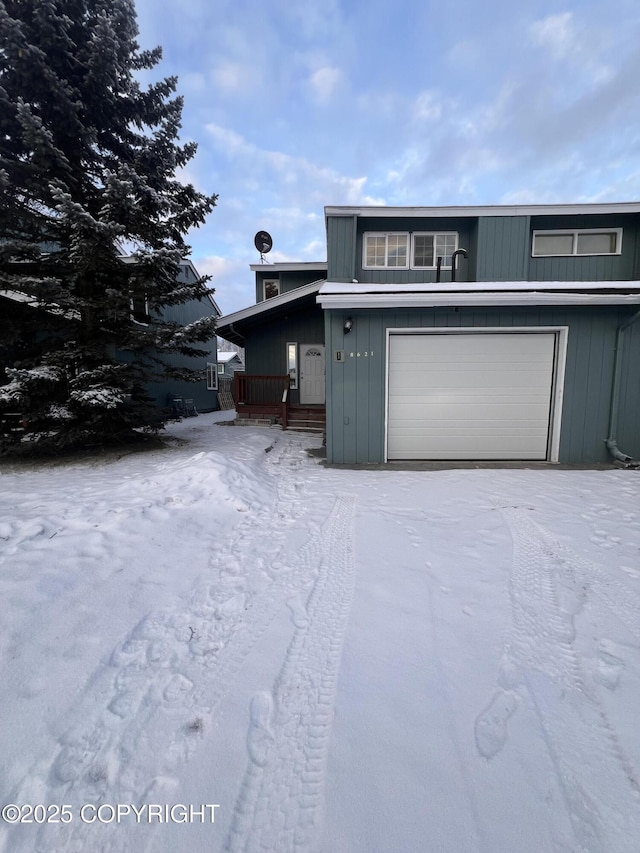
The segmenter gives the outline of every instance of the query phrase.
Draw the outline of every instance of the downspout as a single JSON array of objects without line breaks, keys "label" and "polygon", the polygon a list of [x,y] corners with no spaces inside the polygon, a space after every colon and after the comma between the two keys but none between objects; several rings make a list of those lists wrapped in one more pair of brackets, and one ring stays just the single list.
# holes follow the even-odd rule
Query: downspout
[{"label": "downspout", "polygon": [[640,318],[640,311],[637,311],[632,317],[618,327],[616,335],[616,344],[614,354],[614,365],[613,382],[610,412],[608,437],[605,442],[608,451],[612,458],[628,467],[639,467],[640,463],[621,451],[617,445],[616,435],[618,423],[618,413],[620,393],[620,387],[622,376],[622,349],[624,333],[634,322]]},{"label": "downspout", "polygon": [[238,332],[234,327],[234,323],[230,323],[229,328],[233,334],[243,342],[241,346],[243,346],[245,341],[245,337]]}]

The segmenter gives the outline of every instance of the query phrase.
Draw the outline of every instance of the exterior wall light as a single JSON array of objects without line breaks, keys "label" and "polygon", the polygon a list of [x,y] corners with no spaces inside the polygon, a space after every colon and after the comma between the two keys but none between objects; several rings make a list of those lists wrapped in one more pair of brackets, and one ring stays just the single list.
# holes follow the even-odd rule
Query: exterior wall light
[{"label": "exterior wall light", "polygon": [[345,319],[344,324],[344,334],[348,334],[351,330],[353,326],[353,318],[349,317]]}]

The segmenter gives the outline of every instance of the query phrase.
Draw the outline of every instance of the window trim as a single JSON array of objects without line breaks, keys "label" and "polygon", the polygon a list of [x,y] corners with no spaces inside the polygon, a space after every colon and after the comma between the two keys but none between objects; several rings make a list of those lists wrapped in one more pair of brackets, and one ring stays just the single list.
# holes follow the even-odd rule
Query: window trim
[{"label": "window trim", "polygon": [[[131,291],[129,296],[130,312],[130,320],[137,325],[146,326],[150,324],[151,319],[149,311],[149,304],[146,291],[145,289],[140,296]],[[136,302],[144,303],[144,312],[136,312]],[[146,320],[138,319],[145,316]]]},{"label": "window trim", "polygon": [[[611,228],[578,228],[556,229],[534,229],[532,234],[531,253],[531,258],[566,257],[609,257],[621,255],[623,227],[613,227]],[[590,235],[593,234],[616,234],[616,250],[613,252],[604,252],[582,253],[577,252],[579,235]],[[571,253],[535,254],[535,240],[538,235],[543,236],[549,236],[553,235],[562,236],[571,236],[573,239],[573,250]]]},{"label": "window trim", "polygon": [[[262,284],[263,301],[267,301],[268,299],[277,297],[277,296],[281,295],[280,282],[279,276],[278,278],[263,279]],[[272,284],[277,286],[277,293],[272,296],[267,297],[266,293],[266,289],[268,284]]]},{"label": "window trim", "polygon": [[207,390],[218,390],[218,366],[217,362],[207,362],[206,368],[206,372]]},{"label": "window trim", "polygon": [[[410,268],[411,242],[411,236],[410,232],[402,231],[368,231],[363,233],[362,256],[362,268],[373,270],[405,270]],[[392,236],[395,237],[405,237],[407,242],[407,263],[404,265],[397,265],[391,266],[388,262],[389,257],[388,244],[388,238]],[[369,265],[366,263],[367,259],[367,241],[369,237],[385,237],[385,265]]]},{"label": "window trim", "polygon": [[217,376],[224,375],[225,371],[225,367],[224,363],[218,363],[217,366]]},{"label": "window trim", "polygon": [[[434,240],[434,264],[429,266],[417,265],[415,262],[415,238],[418,236],[431,236],[435,238],[439,236],[455,236],[455,247],[453,251],[457,251],[459,244],[459,231],[447,231],[439,230],[437,231],[417,231],[411,233],[411,241],[410,268],[420,270],[435,270],[437,267],[437,255],[435,251],[435,239]],[[443,263],[440,269],[451,269],[452,265]]]}]

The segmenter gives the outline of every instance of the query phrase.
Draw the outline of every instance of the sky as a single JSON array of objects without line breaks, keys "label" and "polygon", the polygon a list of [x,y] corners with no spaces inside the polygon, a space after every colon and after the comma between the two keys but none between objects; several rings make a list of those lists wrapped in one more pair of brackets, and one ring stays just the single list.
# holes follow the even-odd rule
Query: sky
[{"label": "sky", "polygon": [[393,0],[164,0],[136,0],[141,47],[163,47],[163,60],[152,73],[153,79],[175,74],[184,103],[182,138],[198,142],[198,151],[181,176],[202,191],[220,196],[205,225],[189,235],[193,262],[200,273],[209,273],[223,315],[247,307],[255,302],[254,277],[248,265],[261,262],[252,240],[258,230],[268,230],[274,241],[266,262],[326,260],[324,213],[325,205],[450,205],[635,201],[640,199],[640,9],[637,0],[583,0],[514,2],[510,0]]}]

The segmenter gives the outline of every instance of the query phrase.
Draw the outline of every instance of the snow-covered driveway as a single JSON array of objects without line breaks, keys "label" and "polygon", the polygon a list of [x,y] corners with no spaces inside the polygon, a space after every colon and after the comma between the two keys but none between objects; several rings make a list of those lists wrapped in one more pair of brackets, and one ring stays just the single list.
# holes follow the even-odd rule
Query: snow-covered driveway
[{"label": "snow-covered driveway", "polygon": [[289,432],[219,426],[211,414],[171,426],[169,449],[114,458],[26,468],[0,467],[0,806],[0,851],[18,851],[319,851],[323,853],[569,853],[638,853],[640,824],[640,473],[632,471],[474,470],[419,472],[327,470],[306,454],[319,439]]}]

